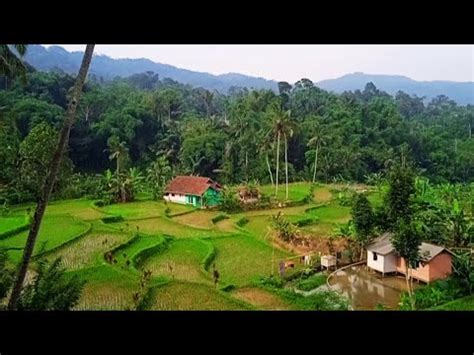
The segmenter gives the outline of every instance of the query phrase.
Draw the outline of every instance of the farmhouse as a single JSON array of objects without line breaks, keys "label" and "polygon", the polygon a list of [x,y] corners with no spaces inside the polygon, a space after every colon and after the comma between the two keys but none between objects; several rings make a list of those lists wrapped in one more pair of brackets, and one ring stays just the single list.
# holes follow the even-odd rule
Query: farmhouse
[{"label": "farmhouse", "polygon": [[[412,269],[412,275],[414,279],[428,283],[440,279],[446,278],[452,271],[452,252],[445,248],[428,243],[423,242],[420,247],[420,255],[421,259],[419,265],[416,269]],[[386,233],[381,236],[373,243],[367,247],[367,266],[383,274],[390,273],[398,273],[405,274],[405,260],[397,255],[393,246],[390,240],[392,234]]]},{"label": "farmhouse", "polygon": [[188,204],[198,207],[211,207],[219,204],[219,201],[221,186],[211,179],[206,177],[186,176],[177,176],[168,184],[164,192],[164,200],[177,203]]}]

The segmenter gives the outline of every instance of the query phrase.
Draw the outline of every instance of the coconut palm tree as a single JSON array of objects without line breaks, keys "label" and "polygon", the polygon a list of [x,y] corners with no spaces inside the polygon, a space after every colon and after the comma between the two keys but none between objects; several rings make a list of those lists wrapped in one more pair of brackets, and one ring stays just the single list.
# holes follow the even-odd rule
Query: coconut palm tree
[{"label": "coconut palm tree", "polygon": [[262,134],[263,130],[260,134],[260,137],[259,142],[260,142],[258,151],[260,155],[261,154],[265,155],[265,158],[268,171],[272,188],[274,185],[273,174],[272,172],[270,163],[269,158],[269,154],[273,149],[273,145],[271,140],[268,134]]},{"label": "coconut palm tree", "polygon": [[67,109],[63,126],[61,130],[59,140],[51,161],[50,167],[41,192],[30,228],[23,254],[22,260],[9,302],[8,307],[9,310],[15,310],[19,300],[26,274],[44,214],[54,183],[56,179],[61,161],[67,146],[71,129],[75,119],[76,110],[82,93],[83,86],[87,76],[95,45],[88,44],[86,47],[81,65],[74,86],[73,86]]},{"label": "coconut palm tree", "polygon": [[[287,138],[293,134],[291,127],[290,118],[290,111],[285,111],[282,109],[280,104],[274,104],[270,112],[272,121],[271,127],[271,131],[276,140],[276,165],[275,188],[275,197],[278,193],[279,179],[279,171],[280,149],[281,136],[283,135],[285,142],[285,152],[286,172],[287,170]],[[288,179],[286,179],[287,184],[287,199],[288,197]]]},{"label": "coconut palm tree", "polygon": [[314,166],[313,177],[312,182],[315,183],[316,182],[316,178],[318,163],[318,157],[321,146],[325,144],[325,139],[323,130],[321,126],[317,125],[314,132],[313,136],[308,142],[308,146],[310,147],[314,147],[315,149],[315,157]]}]

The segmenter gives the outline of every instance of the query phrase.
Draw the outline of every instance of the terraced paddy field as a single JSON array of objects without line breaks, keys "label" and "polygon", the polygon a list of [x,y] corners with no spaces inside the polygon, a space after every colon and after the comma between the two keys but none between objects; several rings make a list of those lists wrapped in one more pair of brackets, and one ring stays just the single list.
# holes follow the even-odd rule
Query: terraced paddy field
[{"label": "terraced paddy field", "polygon": [[[69,275],[76,275],[87,281],[76,310],[126,310],[133,306],[132,294],[138,290],[142,270],[150,270],[152,275],[148,290],[152,298],[149,310],[214,310],[225,309],[234,310],[257,309],[301,309],[301,304],[308,310],[308,303],[292,301],[292,297],[281,298],[281,293],[255,286],[261,279],[278,274],[279,263],[295,256],[291,251],[274,245],[271,240],[271,217],[280,211],[293,223],[309,218],[314,221],[300,228],[320,238],[328,237],[339,223],[347,222],[350,217],[350,207],[341,207],[333,197],[331,185],[319,185],[311,192],[309,183],[294,183],[289,186],[289,201],[284,201],[285,189],[283,184],[278,195],[282,203],[281,208],[251,211],[227,215],[228,219],[212,220],[222,212],[214,210],[197,210],[192,207],[143,199],[130,203],[97,207],[92,200],[53,201],[47,208],[34,252],[36,256],[43,255],[50,260],[60,258]],[[0,246],[7,249],[12,265],[20,262],[28,231],[20,229],[28,224],[28,216],[34,206],[24,205],[11,208],[10,214],[0,217]],[[274,189],[270,186],[262,186],[263,193],[272,194]],[[218,283],[214,284],[213,271],[218,270]],[[296,272],[302,268],[299,264],[287,273]],[[283,207],[287,202],[292,202],[294,207]],[[113,220],[103,218],[121,216]]]}]

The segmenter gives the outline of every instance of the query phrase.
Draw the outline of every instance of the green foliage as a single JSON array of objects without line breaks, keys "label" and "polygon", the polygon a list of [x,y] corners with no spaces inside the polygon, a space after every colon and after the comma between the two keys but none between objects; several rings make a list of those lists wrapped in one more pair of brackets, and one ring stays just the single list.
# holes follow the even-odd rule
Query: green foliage
[{"label": "green foliage", "polygon": [[290,242],[295,236],[295,231],[293,226],[289,221],[284,218],[280,210],[276,215],[272,215],[272,225],[275,230],[276,231],[279,238],[286,242]]},{"label": "green foliage", "polygon": [[[18,184],[19,188],[30,194],[34,197],[38,197],[47,175],[52,157],[57,144],[58,136],[57,132],[48,124],[43,122],[34,127],[25,139],[20,145],[19,156],[19,175]],[[71,161],[66,157],[62,161],[56,184],[56,192],[60,189],[66,177],[71,173],[72,165]]]},{"label": "green foliage", "polygon": [[415,223],[411,222],[407,222],[400,220],[397,225],[395,231],[392,236],[391,242],[395,250],[400,257],[404,258],[408,265],[412,268],[417,268],[420,260],[419,249],[422,240],[421,235],[419,229]]},{"label": "green foliage", "polygon": [[300,227],[311,225],[317,222],[318,218],[316,217],[306,217],[308,218],[303,218],[298,220],[295,222],[294,223],[295,226]]},{"label": "green foliage", "polygon": [[23,292],[20,298],[18,308],[20,310],[49,311],[64,311],[71,310],[77,303],[80,297],[85,282],[75,275],[69,278],[65,273],[65,269],[61,267],[61,259],[57,259],[50,263],[39,259],[38,264],[37,274],[34,278],[33,282],[24,287]]},{"label": "green foliage", "polygon": [[113,216],[107,216],[101,219],[102,222],[105,223],[115,223],[119,222],[124,221],[124,220],[123,216],[119,215],[115,215]]},{"label": "green foliage", "polygon": [[356,238],[360,245],[364,247],[370,243],[373,231],[374,225],[374,216],[371,204],[367,198],[364,194],[357,194],[351,212],[355,233]]},{"label": "green foliage", "polygon": [[472,294],[474,289],[474,254],[467,252],[456,254],[453,259],[453,276],[459,283],[460,287],[464,290],[466,294]]},{"label": "green foliage", "polygon": [[237,212],[241,210],[240,202],[239,202],[235,188],[234,188],[227,186],[223,186],[225,187],[221,190],[220,197],[220,209],[228,213]]},{"label": "green foliage", "polygon": [[389,189],[385,198],[385,204],[387,212],[387,221],[392,229],[400,220],[409,221],[412,215],[412,196],[415,192],[415,183],[413,171],[408,167],[401,164],[395,164],[390,171],[388,180],[389,182]]},{"label": "green foliage", "polygon": [[248,223],[249,221],[249,219],[245,217],[243,217],[239,219],[236,223],[237,226],[242,227]]},{"label": "green foliage", "polygon": [[157,153],[156,160],[151,163],[147,170],[146,181],[148,189],[152,192],[153,199],[157,200],[161,200],[163,197],[163,192],[167,182],[170,180],[171,176],[172,170],[166,157],[158,154]]},{"label": "green foliage", "polygon": [[211,219],[212,223],[216,224],[217,223],[220,221],[225,220],[223,219],[228,219],[229,217],[228,215],[224,214],[218,214],[218,215],[214,217]]},{"label": "green foliage", "polygon": [[[13,283],[14,277],[14,271],[10,268],[9,268],[7,264],[8,260],[8,256],[7,251],[0,247],[0,301],[5,298],[7,294]],[[1,310],[1,305],[0,308]]]},{"label": "green foliage", "polygon": [[296,284],[296,288],[300,290],[306,291],[310,291],[322,285],[326,284],[327,275],[323,274],[316,274],[300,281]]},{"label": "green foliage", "polygon": [[[465,290],[464,291],[456,279],[451,278],[449,279],[436,281],[429,285],[422,286],[414,291],[415,309],[421,310],[431,308],[451,301],[466,295]],[[411,310],[410,298],[407,293],[402,293],[400,300],[400,310]]]}]

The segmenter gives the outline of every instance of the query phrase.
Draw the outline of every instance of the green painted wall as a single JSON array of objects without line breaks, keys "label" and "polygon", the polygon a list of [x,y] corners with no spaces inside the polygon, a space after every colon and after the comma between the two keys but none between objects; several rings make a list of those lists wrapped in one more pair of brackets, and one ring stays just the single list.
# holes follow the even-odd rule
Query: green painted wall
[{"label": "green painted wall", "polygon": [[219,204],[220,202],[220,193],[213,189],[209,188],[204,194],[203,196],[207,206],[215,206]]},{"label": "green painted wall", "polygon": [[[195,207],[204,207],[204,205],[211,206],[215,206],[219,204],[220,202],[220,193],[210,188],[204,193],[204,194],[202,198],[199,196],[190,195],[186,195],[186,202],[187,204],[191,204]],[[200,201],[202,200],[206,202],[204,202]]]}]

